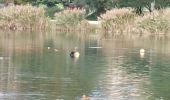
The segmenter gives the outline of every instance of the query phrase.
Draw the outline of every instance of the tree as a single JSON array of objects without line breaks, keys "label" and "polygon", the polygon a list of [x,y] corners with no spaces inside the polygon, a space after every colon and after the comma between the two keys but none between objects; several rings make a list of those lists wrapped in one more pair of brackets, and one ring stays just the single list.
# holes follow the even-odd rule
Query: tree
[{"label": "tree", "polygon": [[113,0],[86,0],[86,5],[88,5],[90,9],[94,9],[97,15],[100,15],[101,13],[105,13],[106,11],[107,10],[111,8],[112,8],[113,4],[112,6],[113,2]]},{"label": "tree", "polygon": [[116,0],[118,1],[114,1],[114,4],[118,6],[116,7],[131,7],[136,9],[136,13],[140,15],[143,14],[142,8],[144,7],[147,8],[151,13],[152,11],[151,3],[154,3],[154,7],[157,8],[161,8],[166,7],[170,5],[170,0]]}]

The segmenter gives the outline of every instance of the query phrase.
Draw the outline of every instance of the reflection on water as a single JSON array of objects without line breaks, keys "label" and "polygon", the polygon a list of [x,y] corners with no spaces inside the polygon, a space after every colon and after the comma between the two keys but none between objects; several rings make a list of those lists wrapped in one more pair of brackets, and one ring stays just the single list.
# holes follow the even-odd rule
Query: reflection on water
[{"label": "reflection on water", "polygon": [[[170,89],[169,85],[170,81],[170,61],[169,63],[170,55],[170,40],[165,38],[164,39],[146,38],[139,38],[135,39],[131,38],[117,39],[103,39],[91,35],[85,38],[78,38],[74,36],[65,36],[49,33],[23,33],[1,32],[0,39],[0,99],[11,100],[79,100],[87,97],[93,100],[168,100],[170,97],[169,95]],[[80,58],[76,59],[72,59],[69,55],[76,45],[80,53]],[[141,48],[145,48],[145,54],[141,57],[139,51]]]}]

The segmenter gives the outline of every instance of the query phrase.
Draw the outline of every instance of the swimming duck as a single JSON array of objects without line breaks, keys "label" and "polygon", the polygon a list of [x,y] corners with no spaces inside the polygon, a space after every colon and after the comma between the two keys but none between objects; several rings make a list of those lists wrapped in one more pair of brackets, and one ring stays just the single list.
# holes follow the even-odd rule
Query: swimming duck
[{"label": "swimming duck", "polygon": [[78,58],[80,55],[81,54],[77,51],[77,47],[76,46],[74,51],[72,51],[71,50],[70,57],[74,58]]}]

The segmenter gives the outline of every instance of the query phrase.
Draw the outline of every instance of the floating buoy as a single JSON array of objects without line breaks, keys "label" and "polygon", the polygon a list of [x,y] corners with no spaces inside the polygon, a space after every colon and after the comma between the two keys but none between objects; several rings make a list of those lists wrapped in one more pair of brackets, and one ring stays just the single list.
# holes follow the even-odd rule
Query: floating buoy
[{"label": "floating buoy", "polygon": [[58,52],[58,50],[56,49],[53,50],[56,52]]},{"label": "floating buoy", "polygon": [[144,58],[145,52],[145,50],[144,49],[140,49],[140,57],[143,58]]},{"label": "floating buoy", "polygon": [[99,48],[103,48],[101,47],[87,47],[90,48],[94,48],[98,49]]},{"label": "floating buoy", "polygon": [[46,47],[49,49],[47,50],[51,49],[51,47]]}]

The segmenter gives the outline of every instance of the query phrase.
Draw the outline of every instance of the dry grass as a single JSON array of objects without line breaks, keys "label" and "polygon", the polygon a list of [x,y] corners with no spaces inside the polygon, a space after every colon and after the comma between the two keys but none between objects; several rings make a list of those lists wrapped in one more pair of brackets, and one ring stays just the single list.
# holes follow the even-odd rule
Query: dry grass
[{"label": "dry grass", "polygon": [[57,24],[59,24],[65,26],[76,26],[81,23],[82,19],[83,21],[85,17],[85,10],[84,9],[80,9],[74,8],[76,9],[67,9],[61,12],[55,13],[55,20],[57,20]]},{"label": "dry grass", "polygon": [[85,9],[81,9],[76,8],[72,9],[67,9],[61,12],[55,13],[55,16],[57,31],[63,32],[74,33],[87,33],[95,30],[95,28],[89,24],[87,20],[85,20]]},{"label": "dry grass", "polygon": [[112,35],[110,36],[117,35],[122,35],[122,34],[126,36],[126,35],[133,34],[142,34],[147,35],[168,34],[170,30],[169,31],[170,25],[170,9],[168,8],[160,10],[159,11],[155,10],[154,12],[150,13],[149,12],[144,14],[144,16],[139,16],[133,13],[133,9],[124,8],[120,9],[116,9],[118,8],[111,10],[106,12],[106,14],[101,15],[102,27],[102,33],[104,33],[104,35]]},{"label": "dry grass", "polygon": [[20,30],[26,30],[30,29],[28,30],[45,29],[48,25],[48,20],[46,16],[45,17],[45,12],[43,8],[35,7],[34,7],[30,5],[18,5],[14,6],[10,6],[6,7],[0,9],[0,28],[3,29]]},{"label": "dry grass", "polygon": [[138,19],[137,24],[138,27],[136,28],[141,31],[143,33],[147,33],[152,35],[154,34],[158,35],[156,34],[160,35],[159,34],[163,35],[161,34],[165,34],[169,33],[170,23],[169,17],[170,13],[170,9],[163,9],[159,11],[155,11],[151,13],[153,14],[144,14],[146,15],[142,17],[138,16],[137,21]]},{"label": "dry grass", "polygon": [[132,12],[133,9],[129,9],[125,8],[119,9],[116,8],[112,10],[106,12],[105,14],[101,15],[101,19],[102,31],[105,33],[111,33],[112,35],[119,34],[129,33],[129,31],[132,26],[131,26],[133,22],[134,24],[135,14],[133,13]]}]

